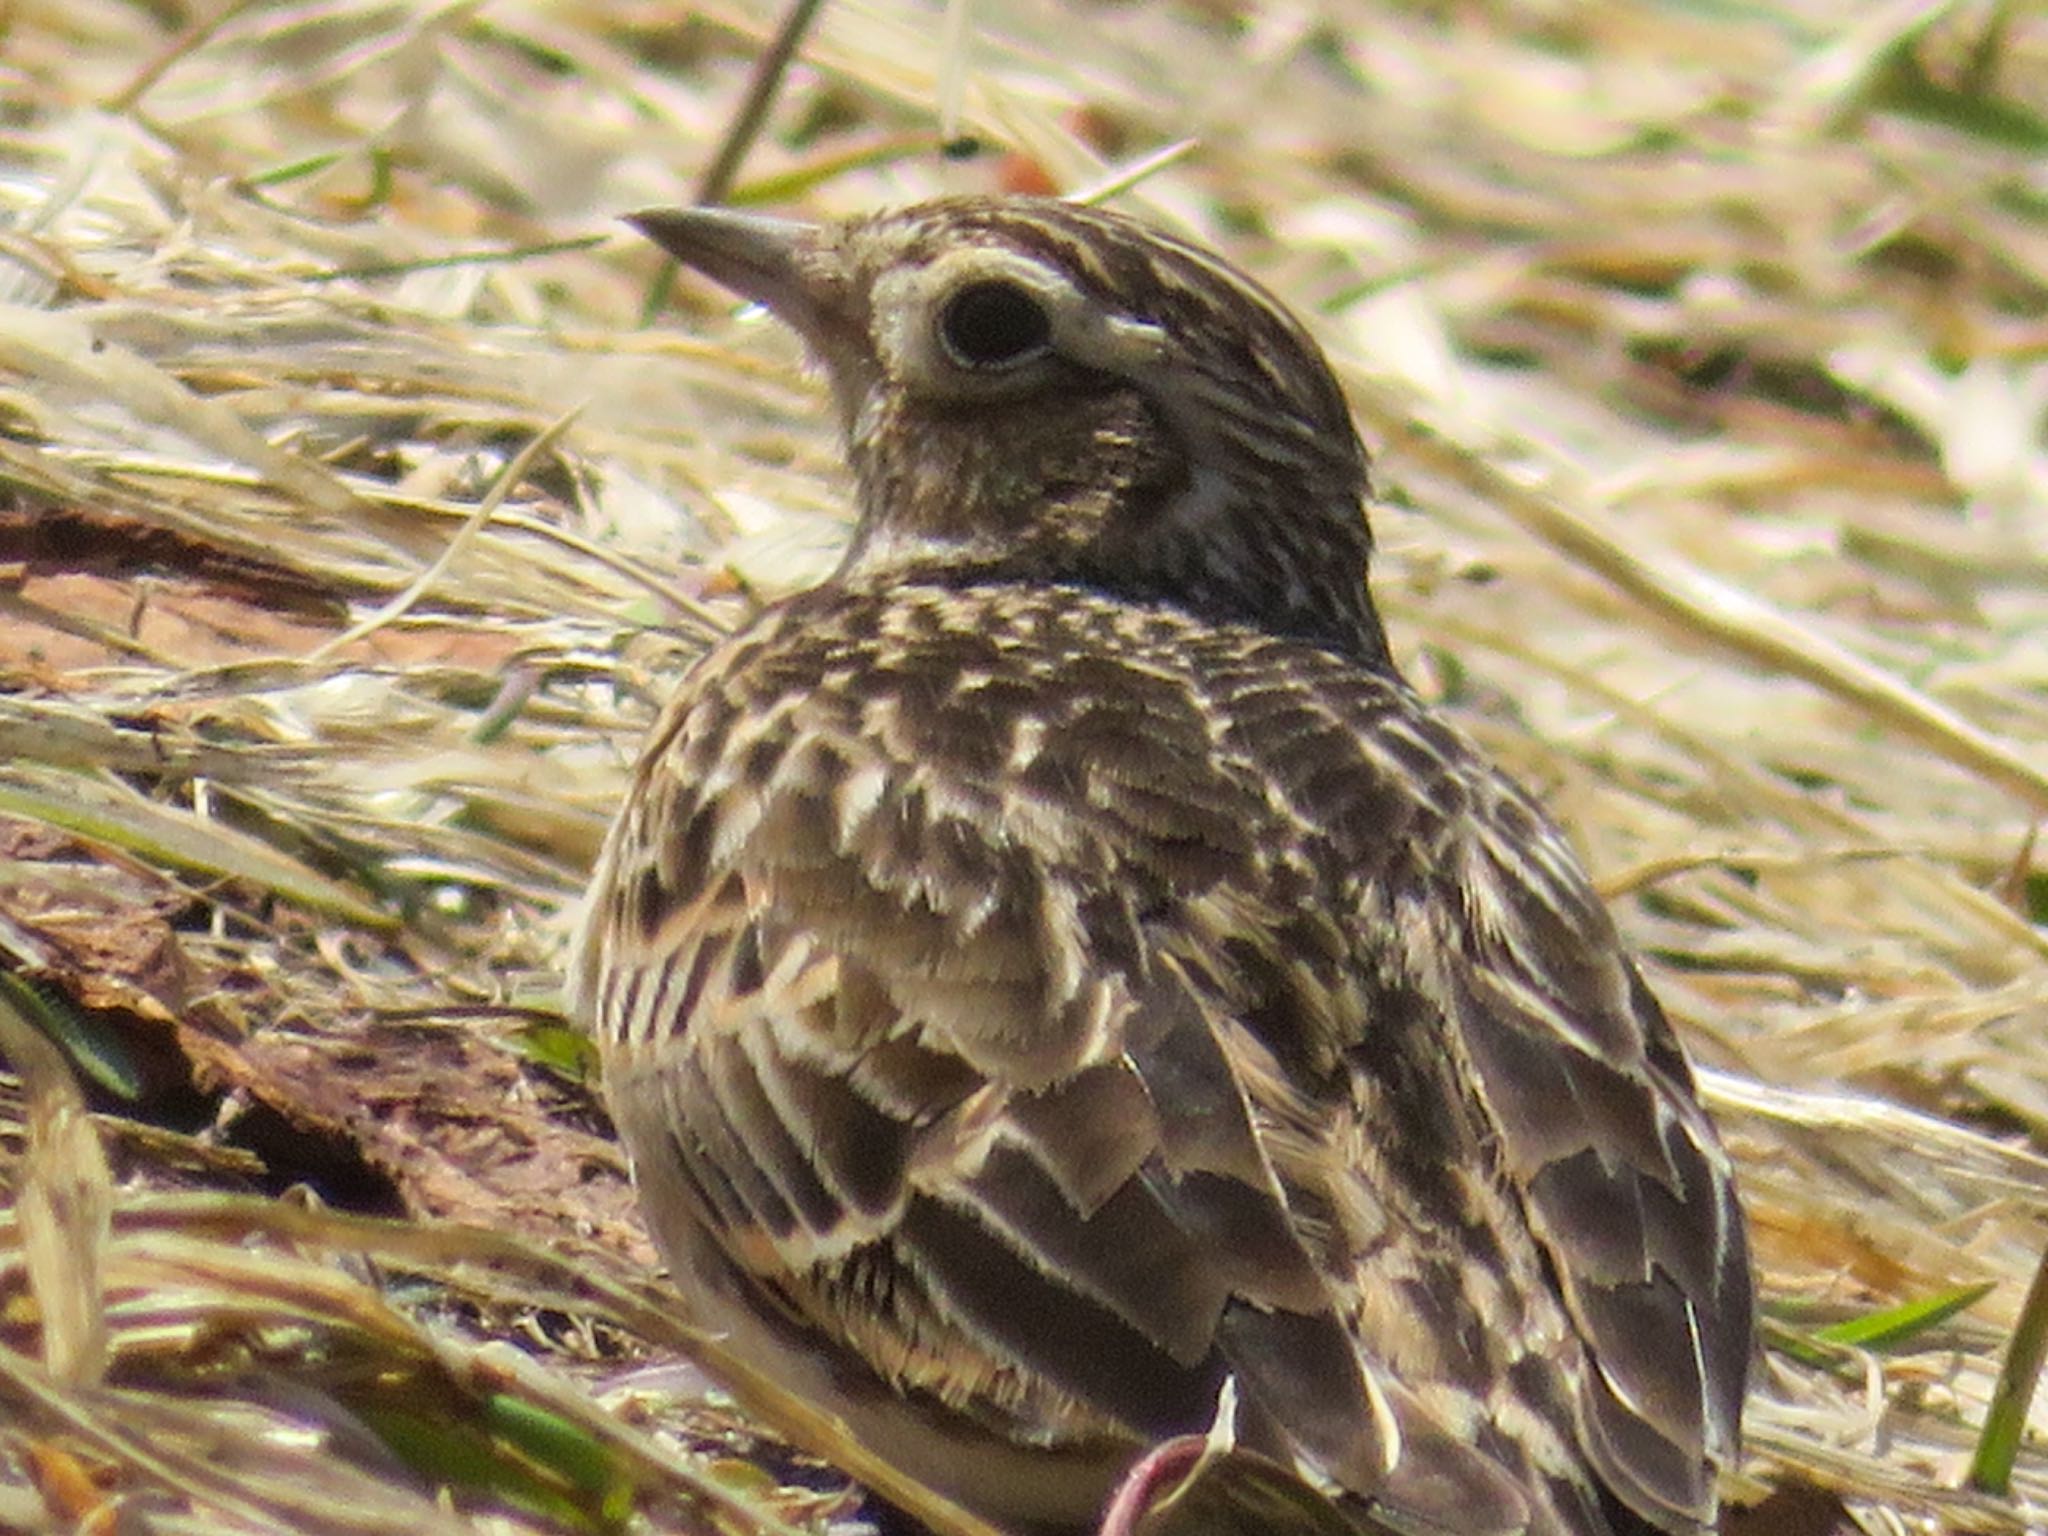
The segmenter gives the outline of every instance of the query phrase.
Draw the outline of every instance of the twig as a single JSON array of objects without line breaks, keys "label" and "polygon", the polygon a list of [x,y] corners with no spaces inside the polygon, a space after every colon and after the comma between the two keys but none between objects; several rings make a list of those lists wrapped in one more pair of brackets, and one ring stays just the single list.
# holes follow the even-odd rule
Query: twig
[{"label": "twig", "polygon": [[776,34],[758,60],[741,106],[714,158],[697,187],[695,200],[700,206],[725,202],[742,160],[758,136],[789,65],[822,4],[822,0],[794,0]]}]

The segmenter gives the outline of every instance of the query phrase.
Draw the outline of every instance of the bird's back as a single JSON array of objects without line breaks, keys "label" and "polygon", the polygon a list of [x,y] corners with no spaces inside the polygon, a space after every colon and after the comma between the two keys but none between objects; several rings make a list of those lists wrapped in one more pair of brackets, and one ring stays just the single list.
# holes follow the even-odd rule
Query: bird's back
[{"label": "bird's back", "polygon": [[826,587],[774,609],[699,665],[657,732],[599,876],[576,982],[607,1046],[608,1090],[664,1243],[701,1307],[800,1389],[822,1393],[913,1472],[1015,1525],[1080,1523],[1137,1445],[1206,1427],[1230,1378],[1240,1441],[1299,1466],[1399,1529],[1602,1533],[1635,1524],[1682,1533],[1712,1522],[1714,1472],[1731,1454],[1748,1347],[1749,1281],[1725,1163],[1670,1034],[1559,834],[1388,671],[1313,645],[1072,586],[969,581]]}]

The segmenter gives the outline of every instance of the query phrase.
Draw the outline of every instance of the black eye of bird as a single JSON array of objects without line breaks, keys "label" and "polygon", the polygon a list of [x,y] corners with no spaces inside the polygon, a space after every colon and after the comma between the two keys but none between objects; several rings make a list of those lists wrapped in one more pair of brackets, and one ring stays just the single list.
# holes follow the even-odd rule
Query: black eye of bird
[{"label": "black eye of bird", "polygon": [[1045,353],[1051,347],[1052,321],[1041,303],[1025,289],[1008,281],[984,280],[962,287],[946,301],[938,319],[938,336],[949,358],[963,367],[980,370],[997,370],[1013,367]]}]

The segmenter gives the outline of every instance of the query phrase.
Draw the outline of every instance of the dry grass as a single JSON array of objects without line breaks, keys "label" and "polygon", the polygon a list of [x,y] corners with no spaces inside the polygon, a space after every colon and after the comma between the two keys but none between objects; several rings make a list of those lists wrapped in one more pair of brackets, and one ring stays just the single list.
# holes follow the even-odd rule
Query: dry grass
[{"label": "dry grass", "polygon": [[[0,18],[0,963],[0,1192],[0,1529],[302,1532],[770,1528],[848,1510],[716,1407],[615,1374],[622,1359],[688,1342],[641,1283],[644,1241],[551,1009],[563,924],[652,704],[715,628],[824,569],[843,530],[837,452],[790,341],[685,283],[678,315],[639,325],[660,267],[613,216],[685,196],[707,167],[775,16],[743,5],[313,3],[214,7],[16,0]],[[1382,603],[1412,674],[1571,823],[1701,1061],[1745,1180],[1770,1318],[1749,1472],[1836,1489],[1866,1528],[2016,1531],[2048,1521],[2048,1456],[2023,1448],[2009,1498],[1958,1492],[2048,1227],[2048,878],[2032,861],[2048,790],[2048,18],[2022,4],[1656,3],[1089,7],[983,0],[963,49],[922,5],[831,3],[735,195],[817,213],[993,184],[1083,187],[1187,137],[1197,142],[1120,202],[1231,250],[1307,313],[1340,362],[1381,467]],[[1981,1300],[1878,1351],[1828,1342],[1824,1325],[1981,1284]],[[344,1217],[277,1194],[299,1180],[399,1221]],[[987,152],[941,159],[941,111]]]}]

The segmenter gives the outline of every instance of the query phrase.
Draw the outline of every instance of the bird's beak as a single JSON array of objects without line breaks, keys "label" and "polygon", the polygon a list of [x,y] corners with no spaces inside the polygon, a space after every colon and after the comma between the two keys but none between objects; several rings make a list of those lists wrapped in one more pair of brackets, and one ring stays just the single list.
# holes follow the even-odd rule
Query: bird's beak
[{"label": "bird's beak", "polygon": [[653,240],[677,260],[745,298],[761,304],[803,334],[818,340],[825,322],[823,274],[805,258],[818,249],[819,226],[714,208],[651,209],[628,215],[625,221]]}]

